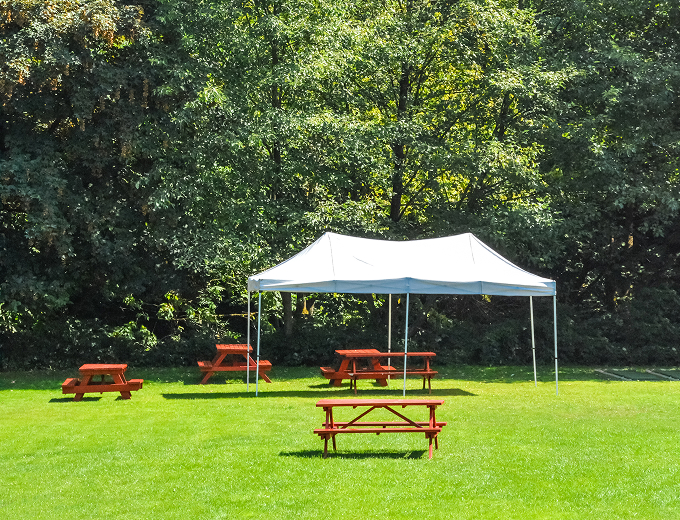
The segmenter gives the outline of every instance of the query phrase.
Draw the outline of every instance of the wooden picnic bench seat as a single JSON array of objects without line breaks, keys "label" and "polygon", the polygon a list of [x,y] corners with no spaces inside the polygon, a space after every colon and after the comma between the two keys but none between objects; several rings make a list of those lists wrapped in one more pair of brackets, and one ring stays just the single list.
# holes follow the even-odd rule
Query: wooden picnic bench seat
[{"label": "wooden picnic bench seat", "polygon": [[[343,371],[334,369],[330,367],[320,367],[323,376],[331,381],[341,381],[344,379],[349,379],[350,372],[346,370]],[[397,369],[392,366],[382,366],[380,370],[375,372],[379,372],[379,378],[383,378],[389,375],[393,372],[396,373]],[[376,379],[376,376],[370,370],[366,371],[362,370],[356,372],[357,378],[372,379]],[[370,374],[365,377],[361,374]]]},{"label": "wooden picnic bench seat", "polygon": [[[377,371],[367,370],[369,371],[351,372],[349,373],[350,381],[350,388],[353,384],[355,396],[357,393],[357,379],[370,379],[391,376],[392,374],[386,374],[386,372],[382,370]],[[423,379],[423,389],[425,389],[425,384],[427,379],[429,393],[431,393],[431,378],[435,376],[439,372],[429,369],[406,369],[406,376],[412,375],[421,376]],[[404,371],[395,369],[394,367],[390,367],[394,372],[394,376],[404,375]]]},{"label": "wooden picnic bench seat", "polygon": [[139,379],[130,380],[125,383],[113,383],[91,382],[87,385],[83,385],[80,379],[74,378],[68,378],[62,385],[62,394],[79,393],[95,393],[128,391],[135,391],[140,390],[143,386],[143,380]]},{"label": "wooden picnic bench seat", "polygon": [[[249,367],[250,371],[256,371],[256,364],[252,364],[248,367],[245,363],[241,363],[232,365],[227,365],[213,366],[212,361],[198,361],[197,363],[200,371],[204,372],[233,371],[246,371]],[[266,360],[260,360],[259,367],[260,371],[268,371],[272,369],[272,363]]]},{"label": "wooden picnic bench seat", "polygon": [[[433,433],[441,431],[442,427],[448,424],[445,422],[437,422],[435,427],[429,427],[429,422],[421,421],[414,422],[419,426],[413,428],[413,423],[407,422],[380,421],[374,422],[334,422],[335,428],[325,428],[315,429],[314,433],[318,434],[327,433],[374,433],[379,436],[382,433],[408,432],[425,433]],[[356,428],[348,428],[347,425],[356,426]]]},{"label": "wooden picnic bench seat", "polygon": [[63,390],[69,390],[73,387],[74,387],[80,383],[80,380],[77,378],[67,378],[62,385],[62,389],[64,394],[69,393],[74,393],[65,391]]}]

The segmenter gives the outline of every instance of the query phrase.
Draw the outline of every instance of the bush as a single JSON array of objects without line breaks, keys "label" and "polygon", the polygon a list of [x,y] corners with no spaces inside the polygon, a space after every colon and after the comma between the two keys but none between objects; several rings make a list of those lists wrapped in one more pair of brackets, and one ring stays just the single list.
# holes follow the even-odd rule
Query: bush
[{"label": "bush", "polygon": [[[158,337],[152,327],[130,322],[114,328],[98,319],[69,319],[37,323],[30,329],[1,336],[0,361],[4,369],[69,368],[88,362],[122,362],[138,366],[193,366],[198,359],[209,359],[214,356],[216,343],[245,342],[244,331],[239,334],[214,324],[171,328],[156,325],[165,335]],[[558,351],[561,363],[595,365],[679,365],[680,361],[677,340],[680,335],[680,296],[673,288],[646,288],[638,291],[634,298],[619,301],[615,311],[587,312],[577,307],[564,304],[558,306]],[[532,361],[529,305],[526,298],[444,296],[430,299],[412,296],[411,321],[409,325],[409,351],[436,351],[438,364],[530,365]],[[343,299],[333,296],[317,303],[317,309],[331,309],[325,314],[317,310],[313,318],[297,319],[294,334],[288,337],[275,325],[276,315],[263,320],[261,356],[277,366],[318,366],[335,364],[335,349],[374,348],[384,351],[387,347],[387,313],[384,307],[374,307],[371,313],[360,299]],[[553,307],[551,298],[534,298],[536,355],[538,364],[551,364],[553,360]],[[403,350],[403,332],[404,309],[395,307],[392,342],[393,351]],[[250,342],[255,345],[257,337],[253,334]]]},{"label": "bush", "polygon": [[136,366],[190,366],[200,359],[211,359],[214,355],[216,342],[230,343],[234,341],[234,335],[223,330],[216,334],[215,328],[188,328],[176,334],[158,338],[146,327],[129,324],[113,329],[98,319],[82,320],[71,318],[60,322],[40,323],[30,329],[6,335],[2,342],[2,369],[71,368],[87,363],[124,363]]}]

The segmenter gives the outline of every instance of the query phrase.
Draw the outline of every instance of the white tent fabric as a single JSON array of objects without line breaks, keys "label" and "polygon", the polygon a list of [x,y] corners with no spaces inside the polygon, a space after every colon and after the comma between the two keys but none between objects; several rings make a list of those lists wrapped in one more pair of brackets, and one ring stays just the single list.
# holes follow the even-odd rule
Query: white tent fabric
[{"label": "white tent fabric", "polygon": [[[409,294],[476,294],[530,297],[534,375],[536,380],[535,347],[533,328],[533,296],[553,296],[556,392],[558,393],[556,302],[556,285],[555,281],[532,274],[518,267],[494,251],[470,233],[440,238],[409,241],[388,241],[353,237],[327,232],[312,244],[296,255],[272,268],[248,278],[248,344],[250,344],[250,293],[258,291],[258,325],[256,387],[257,396],[260,348],[260,315],[262,291],[403,294],[407,294],[404,348],[406,354],[408,339]],[[404,396],[406,387],[406,356],[404,362]]]},{"label": "white tent fabric", "polygon": [[440,238],[409,241],[389,241],[352,237],[328,232],[301,252],[284,262],[266,271],[248,278],[248,291],[320,292],[395,294],[476,294],[518,296],[549,296],[555,294],[555,282],[532,274],[516,266],[487,246],[470,233]]}]

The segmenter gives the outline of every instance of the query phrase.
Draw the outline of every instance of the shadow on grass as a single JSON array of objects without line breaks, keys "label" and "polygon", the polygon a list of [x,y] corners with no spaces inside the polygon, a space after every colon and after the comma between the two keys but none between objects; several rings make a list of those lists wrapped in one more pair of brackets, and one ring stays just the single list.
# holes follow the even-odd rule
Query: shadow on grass
[{"label": "shadow on grass", "polygon": [[322,389],[327,388],[325,389],[332,388],[341,388],[336,386],[327,382],[326,383],[322,383],[311,385],[309,385],[309,388],[317,388]]},{"label": "shadow on grass", "polygon": [[[383,398],[403,398],[403,390],[389,390],[381,389],[361,391],[356,397],[353,392],[348,389],[340,389],[340,390],[328,393],[316,391],[260,391],[257,398],[302,397],[318,398],[331,397],[363,398],[367,396]],[[209,392],[165,393],[161,394],[164,399],[174,400],[244,398],[256,398],[253,390],[249,392]],[[443,396],[460,397],[476,396],[476,394],[459,389],[438,389],[431,394],[421,390],[407,390],[407,398],[428,397],[434,398]]]},{"label": "shadow on grass", "polygon": [[[238,384],[247,384],[246,379],[225,379],[216,378],[212,379],[205,383],[201,383],[201,379],[199,379],[188,381],[181,381],[186,386],[196,386],[200,387],[217,386],[231,385]],[[254,378],[250,380],[250,385],[255,385],[255,380]],[[259,384],[268,384],[262,379],[260,379]]]},{"label": "shadow on grass", "polygon": [[[49,400],[48,402],[51,403],[59,403],[76,402],[73,397],[66,397],[62,398],[54,398]],[[91,401],[98,401],[102,399],[102,397],[90,397],[84,396],[81,400],[80,402]]]},{"label": "shadow on grass", "polygon": [[[328,458],[355,459],[418,459],[422,458],[427,454],[427,450],[415,450],[417,451],[393,452],[373,452],[347,453],[329,452]],[[323,458],[323,450],[302,450],[293,452],[280,452],[278,456],[286,457],[309,458]]]},{"label": "shadow on grass", "polygon": [[[530,367],[503,366],[499,367],[464,366],[437,367],[439,374],[433,383],[450,380],[454,385],[464,381],[479,383],[533,384],[533,372]],[[78,371],[70,370],[0,371],[0,392],[14,390],[59,390],[65,378],[74,376]],[[184,367],[170,368],[133,368],[128,369],[126,376],[142,378],[150,384],[181,383],[188,387],[200,387],[201,374],[196,369]],[[348,387],[332,387],[325,381],[319,381],[318,369],[306,367],[284,367],[279,371],[269,374],[275,382],[280,381],[293,382],[297,380],[316,379],[308,388],[321,390],[327,388],[334,392]],[[621,380],[598,371],[599,367],[560,367],[559,376],[560,382],[571,381],[587,381],[608,383]],[[611,371],[639,381],[645,380],[654,381],[654,377],[648,373],[643,374],[645,367],[632,367],[618,368],[601,367],[607,371]],[[225,387],[236,384],[245,384],[245,378],[222,379],[216,374],[208,385]],[[680,369],[676,367],[652,367],[652,370],[674,378],[680,378]],[[554,372],[543,367],[539,371],[539,381],[543,383],[554,384]],[[250,381],[251,386],[255,384],[254,376]],[[360,388],[359,394],[367,391]],[[365,380],[360,386],[367,385]],[[657,380],[669,380],[662,377]]]}]

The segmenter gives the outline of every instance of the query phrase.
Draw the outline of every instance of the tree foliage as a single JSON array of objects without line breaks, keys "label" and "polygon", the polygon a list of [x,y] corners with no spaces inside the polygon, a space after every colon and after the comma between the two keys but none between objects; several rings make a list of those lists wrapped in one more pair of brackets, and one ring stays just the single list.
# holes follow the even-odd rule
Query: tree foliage
[{"label": "tree foliage", "polygon": [[[629,335],[648,338],[668,360],[675,354],[665,346],[677,321],[672,313],[655,320],[643,313],[646,303],[673,301],[678,290],[678,162],[680,142],[679,8],[674,1],[552,0],[392,0],[363,2],[315,0],[145,0],[136,3],[112,0],[0,0],[0,331],[15,348],[4,353],[8,359],[45,333],[66,345],[74,337],[83,356],[93,349],[105,358],[132,354],[122,346],[135,345],[142,360],[174,347],[178,359],[189,360],[197,338],[244,334],[245,277],[290,257],[326,230],[393,239],[418,238],[472,231],[518,263],[558,280],[566,355],[581,361],[601,361],[595,350],[615,358],[651,349]],[[448,346],[452,360],[483,362],[525,359],[526,311],[522,302],[482,298],[414,298],[413,341]],[[332,296],[306,295],[314,313],[302,316],[303,296],[266,295],[268,341],[286,342],[298,362],[315,360],[317,345],[347,327],[367,340],[386,323],[385,297],[373,294],[339,301]],[[634,315],[650,325],[634,331],[628,325]],[[453,347],[473,336],[477,346]]]}]

